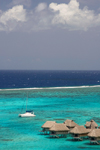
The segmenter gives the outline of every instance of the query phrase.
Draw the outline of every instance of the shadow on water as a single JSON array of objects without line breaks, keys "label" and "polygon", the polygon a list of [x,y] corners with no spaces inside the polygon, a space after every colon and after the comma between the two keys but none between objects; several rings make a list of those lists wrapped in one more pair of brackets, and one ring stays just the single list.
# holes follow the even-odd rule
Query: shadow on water
[{"label": "shadow on water", "polygon": [[13,141],[13,139],[1,139],[1,141]]},{"label": "shadow on water", "polygon": [[77,142],[83,142],[80,140],[70,139],[66,139],[66,141]]},{"label": "shadow on water", "polygon": [[100,145],[100,144],[98,144],[94,143],[94,144],[89,142],[88,143],[84,143],[84,145],[89,145],[93,146],[93,145],[97,146]]},{"label": "shadow on water", "polygon": [[51,139],[60,139],[65,137],[46,137],[44,138]]}]

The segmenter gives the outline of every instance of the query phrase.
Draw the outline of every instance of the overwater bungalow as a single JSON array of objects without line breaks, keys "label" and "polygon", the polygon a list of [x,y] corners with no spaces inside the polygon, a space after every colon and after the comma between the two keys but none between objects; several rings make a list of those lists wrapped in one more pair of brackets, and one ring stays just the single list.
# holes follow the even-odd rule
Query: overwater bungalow
[{"label": "overwater bungalow", "polygon": [[57,122],[55,121],[47,121],[41,126],[42,130],[41,132],[43,132],[45,134],[49,134],[49,129]]},{"label": "overwater bungalow", "polygon": [[67,119],[64,123],[69,129],[71,129],[75,127],[76,126],[78,125],[72,120]]},{"label": "overwater bungalow", "polygon": [[98,127],[97,123],[93,120],[89,121],[91,122],[86,122],[85,127],[86,125],[86,129],[96,129]]},{"label": "overwater bungalow", "polygon": [[77,140],[82,140],[82,137],[87,137],[87,136],[90,131],[90,129],[87,129],[83,126],[75,126],[71,131],[70,129],[70,133],[71,133],[73,138]]},{"label": "overwater bungalow", "polygon": [[88,134],[89,140],[90,138],[90,143],[95,144],[100,144],[99,142],[100,140],[100,129],[95,129],[91,130],[92,131]]},{"label": "overwater bungalow", "polygon": [[50,133],[51,136],[56,137],[66,137],[68,133],[69,130],[67,126],[66,128],[66,125],[62,123],[54,123],[56,124],[52,124],[54,125],[49,129]]}]

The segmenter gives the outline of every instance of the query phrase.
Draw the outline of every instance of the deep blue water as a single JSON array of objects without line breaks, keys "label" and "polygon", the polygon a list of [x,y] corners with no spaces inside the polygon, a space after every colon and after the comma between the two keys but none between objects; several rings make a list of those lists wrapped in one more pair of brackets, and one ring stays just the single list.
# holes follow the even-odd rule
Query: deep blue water
[{"label": "deep blue water", "polygon": [[2,71],[4,70],[0,71],[0,88],[22,88],[39,87],[56,87],[71,86],[75,86],[92,85],[99,85],[100,83],[100,71],[23,71],[19,70],[15,71]]}]

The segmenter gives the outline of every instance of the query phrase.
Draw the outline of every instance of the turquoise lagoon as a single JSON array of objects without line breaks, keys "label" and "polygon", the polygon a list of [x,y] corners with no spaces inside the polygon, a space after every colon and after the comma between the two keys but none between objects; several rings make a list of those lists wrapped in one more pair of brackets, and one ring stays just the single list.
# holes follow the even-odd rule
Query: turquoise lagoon
[{"label": "turquoise lagoon", "polygon": [[[91,121],[89,120],[94,119],[98,124],[100,127],[100,88],[99,86],[97,87],[77,87],[51,88],[23,89],[5,90],[1,90],[0,93],[0,150],[32,150],[30,149],[37,150],[66,150],[64,149],[73,150],[79,150],[84,149],[88,150],[91,149],[93,150],[100,149],[100,145],[91,145],[89,140],[77,141],[73,141],[71,137],[63,138],[50,138],[49,135],[41,135],[39,131],[41,130],[41,126],[48,120],[54,120],[58,123],[63,123],[66,119],[70,119],[74,120],[77,124],[81,125],[85,125],[86,121]],[[28,106],[27,104],[28,109],[33,110],[36,115],[36,117],[32,118],[19,118],[18,115],[20,113],[24,113],[26,108],[26,103],[27,93],[28,95]]]}]

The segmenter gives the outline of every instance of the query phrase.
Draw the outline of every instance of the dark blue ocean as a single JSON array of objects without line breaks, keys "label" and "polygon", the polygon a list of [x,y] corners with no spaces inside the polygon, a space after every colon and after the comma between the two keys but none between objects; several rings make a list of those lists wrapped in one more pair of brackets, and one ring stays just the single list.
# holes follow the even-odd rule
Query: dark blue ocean
[{"label": "dark blue ocean", "polygon": [[24,71],[19,70],[15,71],[0,71],[0,87],[1,89],[10,88],[24,88],[41,87],[58,87],[75,86],[93,85],[99,85],[100,83],[100,71]]},{"label": "dark blue ocean", "polygon": [[[100,127],[100,71],[6,71],[2,70],[0,73],[0,150],[83,150],[81,149],[88,150],[100,150],[100,145],[91,145],[89,139],[83,139],[83,141],[73,141],[72,136],[71,138],[68,134],[67,138],[52,138],[48,135],[41,135],[39,131],[41,130],[41,126],[47,121],[55,121],[58,123],[63,123],[67,119],[74,120],[77,124],[81,125],[85,125],[86,121],[90,121],[92,118]],[[28,110],[33,110],[36,116],[32,118],[21,118],[17,116],[21,113],[25,113],[26,109],[26,101],[28,98],[27,107]]]}]

